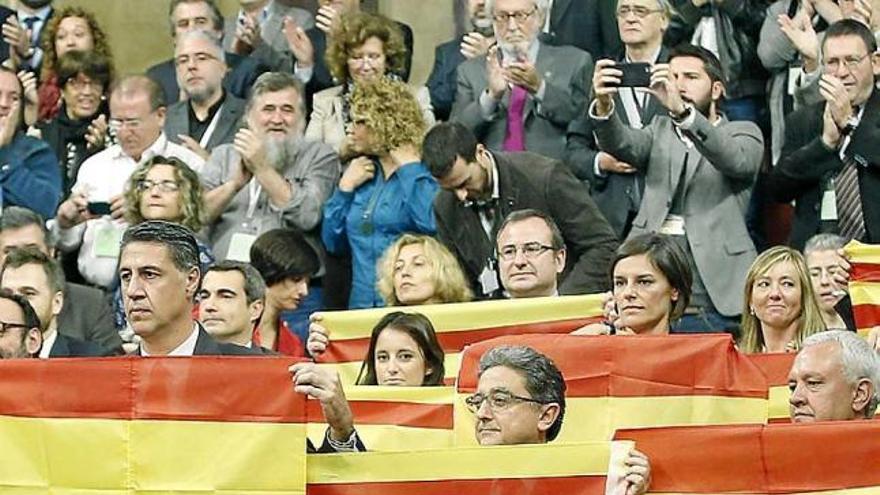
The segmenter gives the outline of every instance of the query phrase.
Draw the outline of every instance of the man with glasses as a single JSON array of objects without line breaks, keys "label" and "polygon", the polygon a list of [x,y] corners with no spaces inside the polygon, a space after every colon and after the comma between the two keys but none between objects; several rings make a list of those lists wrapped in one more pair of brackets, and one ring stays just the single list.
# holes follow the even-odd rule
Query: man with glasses
[{"label": "man with glasses", "polygon": [[0,289],[0,359],[36,358],[42,346],[42,337],[39,320],[33,309],[24,297],[13,293],[5,289]]},{"label": "man with glasses", "polygon": [[565,267],[566,251],[562,235],[553,219],[545,213],[532,209],[513,211],[507,217],[499,228],[496,245],[499,262],[500,282],[507,296],[511,298],[526,298],[558,295],[557,280]]},{"label": "man with glasses", "polygon": [[186,98],[172,105],[168,109],[165,125],[165,131],[171,141],[178,142],[207,159],[211,151],[218,145],[231,143],[241,123],[245,102],[226,91],[222,85],[223,78],[228,71],[223,50],[217,39],[199,30],[184,32],[178,38],[175,47],[175,63],[177,70],[177,79]]},{"label": "man with glasses", "polygon": [[558,259],[567,267],[558,291],[563,294],[582,294],[607,290],[607,267],[618,244],[617,239],[607,222],[582,186],[562,162],[531,153],[490,152],[483,144],[478,144],[472,132],[460,123],[449,122],[436,125],[426,136],[423,146],[423,160],[442,188],[433,201],[439,237],[457,256],[478,298],[502,297],[498,276],[499,256],[495,242],[504,218],[513,211],[528,208],[545,212],[559,227],[567,254]]},{"label": "man with glasses", "polygon": [[102,288],[109,288],[114,281],[120,240],[126,226],[123,216],[125,211],[124,188],[130,176],[137,167],[157,155],[178,158],[198,172],[205,162],[196,154],[182,146],[168,141],[163,131],[165,112],[161,88],[146,76],[128,76],[118,82],[110,94],[110,126],[116,133],[118,143],[92,156],[83,163],[79,171],[70,197],[59,206],[54,228],[58,237],[58,248],[64,253],[71,253],[79,249],[78,264],[79,272],[88,284]]},{"label": "man with glasses", "polygon": [[801,249],[808,238],[819,232],[834,232],[849,240],[853,239],[873,243],[880,242],[880,132],[880,94],[875,86],[880,69],[880,57],[877,53],[877,43],[871,30],[855,19],[844,19],[833,24],[826,30],[822,48],[823,74],[819,82],[819,91],[824,102],[793,112],[786,120],[786,137],[780,161],[772,171],[768,191],[773,191],[776,200],[787,202],[795,200],[796,207],[790,243]]},{"label": "man with glasses", "polygon": [[584,112],[586,101],[586,85],[594,66],[589,54],[571,46],[556,47],[541,43],[538,38],[548,13],[548,0],[489,0],[488,5],[497,44],[487,54],[464,62],[459,67],[455,101],[451,114],[451,120],[460,122],[475,133],[480,141],[493,151],[529,151],[558,159],[563,158],[565,153],[565,132],[569,123]]},{"label": "man with glasses", "polygon": [[[644,188],[644,173],[632,165],[607,152],[599,150],[593,134],[593,122],[585,112],[569,126],[567,135],[566,160],[578,178],[589,183],[590,192],[600,209],[619,236],[624,239],[628,234],[640,206]],[[662,41],[671,17],[671,6],[667,0],[619,0],[616,9],[616,22],[624,47],[623,55],[616,59],[616,63],[668,63],[669,51]],[[614,95],[615,111],[626,125],[636,128],[642,128],[649,125],[655,116],[662,114],[666,111],[647,87],[626,87]]]}]

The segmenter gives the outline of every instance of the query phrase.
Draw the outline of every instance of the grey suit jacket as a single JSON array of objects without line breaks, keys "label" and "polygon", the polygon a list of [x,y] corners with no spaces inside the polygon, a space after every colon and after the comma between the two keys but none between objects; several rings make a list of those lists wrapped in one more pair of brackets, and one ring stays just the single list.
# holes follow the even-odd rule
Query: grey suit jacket
[{"label": "grey suit jacket", "polygon": [[[586,104],[587,93],[586,84],[592,79],[593,61],[590,54],[571,46],[554,47],[541,43],[535,65],[546,85],[543,101],[539,105],[533,96],[528,98],[524,110],[525,146],[528,151],[559,159],[564,159],[566,129],[570,121],[583,114]],[[450,119],[461,123],[474,131],[478,140],[493,150],[501,150],[505,138],[509,91],[504,96],[488,120],[484,119],[479,99],[488,86],[486,74],[486,57],[482,56],[459,64],[456,95]]]},{"label": "grey suit jacket", "polygon": [[[242,125],[242,118],[245,107],[245,101],[232,95],[227,92],[225,99],[220,109],[216,126],[204,148],[209,152],[219,145],[232,143],[236,133]],[[189,101],[179,101],[168,107],[164,129],[169,140],[176,143],[181,144],[178,134],[189,135]]]},{"label": "grey suit jacket", "polygon": [[91,287],[72,283],[66,283],[64,291],[65,300],[58,318],[59,333],[78,340],[95,343],[107,351],[120,354],[122,350],[122,341],[114,325],[111,307],[109,300],[102,291]]},{"label": "grey suit jacket", "polygon": [[595,119],[595,130],[599,148],[626,162],[646,170],[644,197],[629,236],[659,231],[672,206],[673,196],[682,177],[684,181],[683,215],[689,244],[694,257],[694,261],[712,302],[719,312],[727,317],[741,313],[744,283],[749,268],[756,256],[756,251],[745,224],[745,214],[753,185],[763,157],[763,137],[755,123],[744,121],[731,122],[724,120],[715,127],[700,113],[696,113],[693,124],[682,132],[694,143],[691,149],[677,136],[672,120],[666,116],[656,116],[648,127],[638,130],[625,126],[615,112],[608,121]]}]

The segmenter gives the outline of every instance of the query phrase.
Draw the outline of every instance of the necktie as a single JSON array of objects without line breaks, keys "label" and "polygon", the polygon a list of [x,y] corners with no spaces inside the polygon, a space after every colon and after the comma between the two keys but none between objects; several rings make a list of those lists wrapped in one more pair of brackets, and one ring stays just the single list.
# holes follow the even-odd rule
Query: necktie
[{"label": "necktie", "polygon": [[31,45],[34,45],[36,42],[36,38],[38,37],[38,33],[35,32],[34,27],[35,24],[40,21],[40,18],[36,16],[30,16],[23,19],[23,23],[26,29],[30,31]]},{"label": "necktie", "polygon": [[506,135],[502,149],[505,151],[525,151],[524,128],[524,121],[523,112],[528,93],[526,89],[520,86],[513,86],[511,91],[507,116]]},{"label": "necktie", "polygon": [[844,162],[844,166],[835,181],[835,190],[838,214],[838,231],[841,236],[847,239],[861,240],[866,233],[862,209],[858,178],[858,170],[856,161],[851,157],[847,157]]}]

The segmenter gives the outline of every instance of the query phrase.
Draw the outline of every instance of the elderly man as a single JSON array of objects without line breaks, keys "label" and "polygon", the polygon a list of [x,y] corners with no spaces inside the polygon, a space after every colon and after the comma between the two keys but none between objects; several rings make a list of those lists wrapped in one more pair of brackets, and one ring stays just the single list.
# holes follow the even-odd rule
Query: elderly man
[{"label": "elderly man", "polygon": [[171,140],[182,144],[206,159],[211,151],[218,145],[231,143],[241,124],[241,118],[244,111],[245,101],[231,94],[223,88],[222,81],[228,70],[225,60],[225,55],[217,39],[200,30],[193,30],[181,34],[178,38],[175,47],[175,63],[177,70],[177,79],[186,98],[168,107],[164,130]]},{"label": "elderly man", "polygon": [[423,146],[424,161],[443,189],[435,198],[434,205],[439,238],[457,255],[476,295],[483,298],[500,297],[498,278],[498,254],[494,244],[502,220],[514,210],[530,208],[546,212],[559,227],[565,242],[568,266],[560,288],[562,294],[578,294],[607,290],[607,266],[617,246],[617,239],[610,227],[582,186],[563,163],[530,153],[506,153],[489,151],[483,144],[478,144],[472,132],[460,123],[444,123],[436,126],[427,134]]},{"label": "elderly man", "polygon": [[527,209],[512,212],[504,221],[499,229],[496,244],[499,261],[499,268],[501,284],[507,296],[511,298],[526,298],[558,295],[558,277],[565,268],[566,250],[562,235],[552,218],[539,210]]},{"label": "elderly man", "polygon": [[506,151],[530,151],[561,160],[565,154],[565,134],[568,123],[584,112],[587,90],[585,86],[592,72],[593,63],[589,54],[573,47],[556,47],[543,44],[538,39],[547,15],[547,0],[496,0],[488,2],[498,45],[483,56],[473,58],[459,66],[455,102],[452,109],[451,120],[463,123],[491,150]]},{"label": "elderly man", "polygon": [[340,166],[338,157],[331,148],[321,143],[304,140],[301,136],[305,120],[301,87],[292,75],[281,73],[267,73],[260,77],[254,87],[245,112],[247,126],[237,133],[233,144],[219,146],[213,152],[201,176],[207,191],[205,198],[210,226],[209,237],[218,258],[248,261],[251,243],[262,233],[279,227],[294,228],[304,232],[313,231],[320,222],[322,208],[339,176]]},{"label": "elderly man", "polygon": [[841,330],[832,330],[815,334],[805,339],[791,369],[789,376],[790,400],[790,417],[796,423],[872,418],[880,401],[880,358],[867,342],[853,332]]},{"label": "elderly man", "polygon": [[42,335],[40,331],[40,322],[34,310],[25,297],[0,288],[0,331],[0,359],[36,358],[42,346]]},{"label": "elderly man", "polygon": [[59,206],[55,228],[59,237],[58,248],[65,253],[71,253],[79,249],[78,270],[85,280],[92,285],[109,288],[115,280],[120,238],[126,226],[123,219],[125,208],[123,193],[129,177],[139,165],[158,155],[178,158],[198,172],[205,162],[198,155],[182,146],[169,142],[163,131],[166,110],[162,98],[162,89],[146,76],[127,76],[117,83],[110,95],[111,127],[115,129],[119,143],[111,146],[86,160],[81,166],[70,197]]},{"label": "elderly man", "polygon": [[218,341],[253,348],[254,329],[263,314],[266,286],[260,273],[250,264],[226,259],[210,267],[203,277],[201,288],[198,293],[200,320],[207,332]]}]

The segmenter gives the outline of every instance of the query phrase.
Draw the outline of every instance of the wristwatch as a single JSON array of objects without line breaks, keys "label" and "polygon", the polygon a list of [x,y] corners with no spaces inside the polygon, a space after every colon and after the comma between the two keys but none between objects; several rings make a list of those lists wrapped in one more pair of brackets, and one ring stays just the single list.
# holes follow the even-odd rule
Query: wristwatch
[{"label": "wristwatch", "polygon": [[668,113],[671,119],[676,123],[681,123],[688,119],[691,115],[693,111],[693,106],[685,104],[684,107],[686,109],[679,114],[673,114],[671,111]]}]

